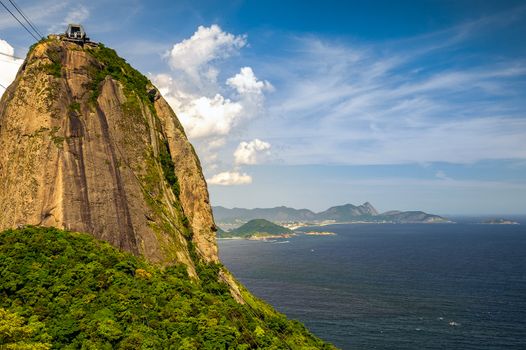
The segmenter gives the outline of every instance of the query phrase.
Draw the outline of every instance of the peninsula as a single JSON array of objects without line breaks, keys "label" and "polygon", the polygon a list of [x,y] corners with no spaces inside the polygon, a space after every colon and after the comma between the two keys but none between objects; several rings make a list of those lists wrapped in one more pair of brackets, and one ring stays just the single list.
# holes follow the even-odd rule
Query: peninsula
[{"label": "peninsula", "polygon": [[229,230],[231,231],[218,230],[217,235],[218,238],[229,238],[231,239],[240,238],[252,240],[264,240],[288,238],[299,235],[318,235],[323,236],[336,235],[331,232],[320,232],[311,230],[305,231],[295,231],[289,228],[282,226],[276,224],[264,219],[254,219],[235,229]]}]

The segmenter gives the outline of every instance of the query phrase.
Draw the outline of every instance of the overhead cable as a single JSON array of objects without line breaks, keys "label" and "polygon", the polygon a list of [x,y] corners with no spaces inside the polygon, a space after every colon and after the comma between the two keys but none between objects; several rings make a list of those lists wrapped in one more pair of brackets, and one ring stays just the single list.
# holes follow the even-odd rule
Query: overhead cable
[{"label": "overhead cable", "polygon": [[0,0],[0,3],[11,15],[33,38],[37,41],[39,41],[39,39],[23,24],[13,13],[2,1],[3,0]]},{"label": "overhead cable", "polygon": [[28,16],[26,16],[22,10],[18,7],[14,1],[15,0],[8,0],[11,4],[17,11],[25,20],[38,36],[42,38],[44,36],[36,27],[36,25],[33,25],[32,21],[29,20]]},{"label": "overhead cable", "polygon": [[23,58],[12,55],[2,52],[0,52],[0,56],[1,55],[12,58],[16,59],[23,60]]}]

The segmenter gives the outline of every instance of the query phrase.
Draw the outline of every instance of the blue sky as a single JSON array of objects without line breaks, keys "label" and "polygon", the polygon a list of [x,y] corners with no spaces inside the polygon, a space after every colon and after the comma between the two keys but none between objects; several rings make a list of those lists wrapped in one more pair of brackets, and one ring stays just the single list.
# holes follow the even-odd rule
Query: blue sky
[{"label": "blue sky", "polygon": [[[202,161],[214,205],[256,207],[284,205],[321,210],[335,204],[372,202],[380,211],[418,209],[440,214],[526,214],[526,4],[522,1],[215,1],[112,1],[16,1],[44,33],[61,32],[68,22],[82,22],[93,40],[104,42],[151,78],[178,114]],[[0,8],[0,50],[23,57],[33,39]],[[20,62],[1,58],[0,83],[8,84]]]}]

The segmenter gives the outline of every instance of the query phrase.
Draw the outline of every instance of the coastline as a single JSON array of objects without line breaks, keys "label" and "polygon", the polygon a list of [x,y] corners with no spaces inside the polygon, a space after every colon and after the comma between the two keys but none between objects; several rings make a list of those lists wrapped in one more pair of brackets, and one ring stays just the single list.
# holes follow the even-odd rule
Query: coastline
[{"label": "coastline", "polygon": [[278,239],[285,239],[298,236],[335,236],[337,233],[326,231],[321,232],[317,231],[310,231],[306,232],[300,231],[296,231],[296,232],[280,234],[270,234],[256,233],[252,235],[241,237],[217,237],[217,240],[241,240],[262,241]]}]

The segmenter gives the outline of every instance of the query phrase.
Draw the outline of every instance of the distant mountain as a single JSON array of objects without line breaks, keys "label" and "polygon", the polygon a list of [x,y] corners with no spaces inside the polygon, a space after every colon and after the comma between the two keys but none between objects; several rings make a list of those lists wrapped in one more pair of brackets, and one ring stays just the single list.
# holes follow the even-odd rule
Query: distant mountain
[{"label": "distant mountain", "polygon": [[235,208],[229,209],[221,206],[212,207],[216,221],[221,222],[248,221],[252,219],[259,218],[277,222],[300,221],[316,220],[316,214],[308,209],[296,209],[283,206],[272,208],[257,208],[253,209]]},{"label": "distant mountain", "polygon": [[375,217],[376,221],[385,221],[397,223],[441,223],[450,222],[449,220],[440,216],[426,213],[421,211],[404,211],[406,212],[398,211],[390,211],[379,215]]},{"label": "distant mountain", "polygon": [[356,206],[351,204],[347,204],[340,206],[335,206],[330,208],[323,212],[316,214],[316,219],[321,221],[324,220],[334,220],[338,222],[351,221],[357,218],[362,218],[371,217],[375,216],[379,214],[377,210],[368,202],[367,202],[359,206]]},{"label": "distant mountain", "polygon": [[264,219],[275,223],[294,222],[311,222],[313,223],[326,221],[341,222],[382,222],[405,223],[431,223],[450,222],[449,220],[440,216],[426,213],[421,211],[390,211],[383,213],[379,213],[371,203],[367,202],[361,205],[357,205],[347,204],[339,206],[334,206],[322,212],[316,213],[307,209],[296,209],[283,206],[272,208],[263,208],[249,209],[237,208],[229,209],[221,206],[213,207],[213,211],[215,219],[218,224],[238,224],[243,223],[253,219]]},{"label": "distant mountain", "polygon": [[283,227],[264,219],[253,219],[236,229],[229,231],[218,231],[218,237],[222,238],[231,237],[248,237],[256,235],[275,235],[290,234],[294,232],[287,228]]}]

